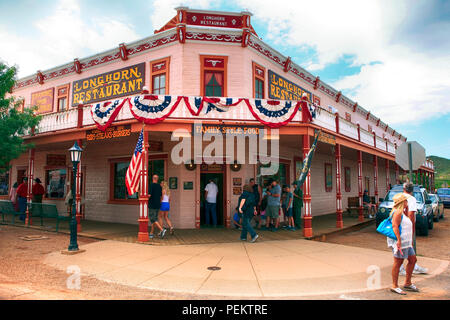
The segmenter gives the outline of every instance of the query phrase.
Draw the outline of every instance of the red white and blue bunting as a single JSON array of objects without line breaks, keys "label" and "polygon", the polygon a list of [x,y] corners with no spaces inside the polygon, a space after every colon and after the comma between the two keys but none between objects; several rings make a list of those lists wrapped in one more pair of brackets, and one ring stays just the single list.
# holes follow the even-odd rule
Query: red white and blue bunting
[{"label": "red white and blue bunting", "polygon": [[239,98],[213,97],[184,97],[184,102],[186,106],[189,110],[193,116],[198,116],[200,113],[207,114],[212,111],[223,112],[229,112],[230,108],[238,105],[245,99]]},{"label": "red white and blue bunting", "polygon": [[267,126],[273,128],[277,128],[287,124],[293,119],[297,112],[300,107],[300,102],[286,101],[271,100],[253,99],[244,99],[250,111],[255,118],[262,123]]},{"label": "red white and blue bunting", "polygon": [[312,120],[316,116],[314,111],[305,99],[298,101],[290,101],[255,99],[234,98],[218,97],[203,97],[169,96],[143,94],[128,98],[105,102],[96,104],[91,107],[91,113],[95,123],[100,130],[106,130],[116,118],[121,109],[127,100],[132,114],[138,120],[147,124],[155,124],[160,122],[169,117],[176,109],[182,100],[192,116],[197,117],[201,113],[205,115],[213,111],[224,113],[229,111],[233,108],[239,106],[244,107],[243,102],[247,107],[254,118],[266,126],[273,128],[278,128],[287,124],[292,120],[300,109],[302,113],[302,119]]},{"label": "red white and blue bunting", "polygon": [[109,101],[95,104],[91,107],[91,113],[94,121],[97,126],[99,130],[105,131],[111,124],[116,118],[121,109],[125,103],[129,99],[127,98],[123,99],[117,99],[113,101]]},{"label": "red white and blue bunting", "polygon": [[143,122],[147,124],[153,124],[158,123],[170,116],[176,108],[182,99],[182,97],[167,96],[147,95],[142,95],[138,96],[135,96],[129,99],[130,110],[134,117],[138,120]]}]

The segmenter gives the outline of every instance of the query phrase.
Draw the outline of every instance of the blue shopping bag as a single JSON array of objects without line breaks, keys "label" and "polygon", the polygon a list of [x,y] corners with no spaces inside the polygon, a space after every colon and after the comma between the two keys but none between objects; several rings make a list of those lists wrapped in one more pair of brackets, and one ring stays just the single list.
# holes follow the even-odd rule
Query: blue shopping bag
[{"label": "blue shopping bag", "polygon": [[[392,223],[392,216],[394,212],[394,209],[392,209],[390,216],[384,220],[380,223],[376,231],[394,240],[397,240],[397,238],[393,230]],[[401,235],[401,226],[399,226],[399,231]],[[403,220],[403,216],[402,214],[402,218]]]}]

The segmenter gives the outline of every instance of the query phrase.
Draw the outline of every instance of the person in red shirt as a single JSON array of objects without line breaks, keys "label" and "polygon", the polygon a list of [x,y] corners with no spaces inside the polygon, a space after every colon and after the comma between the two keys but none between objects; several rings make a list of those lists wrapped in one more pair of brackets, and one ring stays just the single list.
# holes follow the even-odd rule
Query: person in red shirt
[{"label": "person in red shirt", "polygon": [[27,182],[28,184],[28,180],[25,176],[22,183],[18,186],[17,191],[17,198],[19,206],[20,218],[21,222],[25,220],[25,214],[27,203],[27,193],[28,187]]},{"label": "person in red shirt", "polygon": [[[33,198],[32,199],[33,203],[42,203],[42,199],[44,194],[45,194],[45,190],[41,183],[41,181],[39,178],[35,178],[35,183],[32,188],[32,194]],[[33,212],[33,216],[40,216],[42,212],[42,207],[43,206],[40,205],[36,206],[32,206],[36,209]]]}]

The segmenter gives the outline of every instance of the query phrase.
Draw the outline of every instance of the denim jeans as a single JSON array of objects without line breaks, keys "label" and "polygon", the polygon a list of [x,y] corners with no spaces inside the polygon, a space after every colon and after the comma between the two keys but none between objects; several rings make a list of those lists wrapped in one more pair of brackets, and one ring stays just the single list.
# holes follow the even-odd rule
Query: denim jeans
[{"label": "denim jeans", "polygon": [[252,217],[249,216],[244,214],[242,220],[242,230],[240,238],[243,239],[247,239],[247,232],[249,232],[252,239],[253,238],[256,236],[256,233],[252,227],[250,223],[250,221]]},{"label": "denim jeans", "polygon": [[217,224],[216,204],[217,203],[211,203],[207,201],[205,203],[205,222],[208,226],[210,223],[210,213],[212,217],[212,219],[213,225],[216,226]]}]

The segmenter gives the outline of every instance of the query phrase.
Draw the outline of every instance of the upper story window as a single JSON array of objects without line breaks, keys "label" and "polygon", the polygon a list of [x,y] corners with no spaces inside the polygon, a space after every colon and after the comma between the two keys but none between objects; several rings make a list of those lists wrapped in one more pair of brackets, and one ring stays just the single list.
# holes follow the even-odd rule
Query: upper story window
[{"label": "upper story window", "polygon": [[259,99],[264,99],[264,91],[265,85],[264,87],[265,81],[265,68],[264,68],[260,66],[255,63],[252,63],[253,73],[254,83],[253,81],[254,93],[254,98]]},{"label": "upper story window", "polygon": [[215,96],[220,97],[227,96],[227,63],[228,57],[220,56],[200,56],[201,62],[201,96]]},{"label": "upper story window", "polygon": [[169,94],[169,72],[170,58],[166,58],[150,62],[151,78],[151,88],[150,93],[157,95],[165,95]]},{"label": "upper story window", "polygon": [[64,111],[68,109],[68,104],[69,90],[70,84],[68,84],[61,86],[57,87],[57,111]]}]

